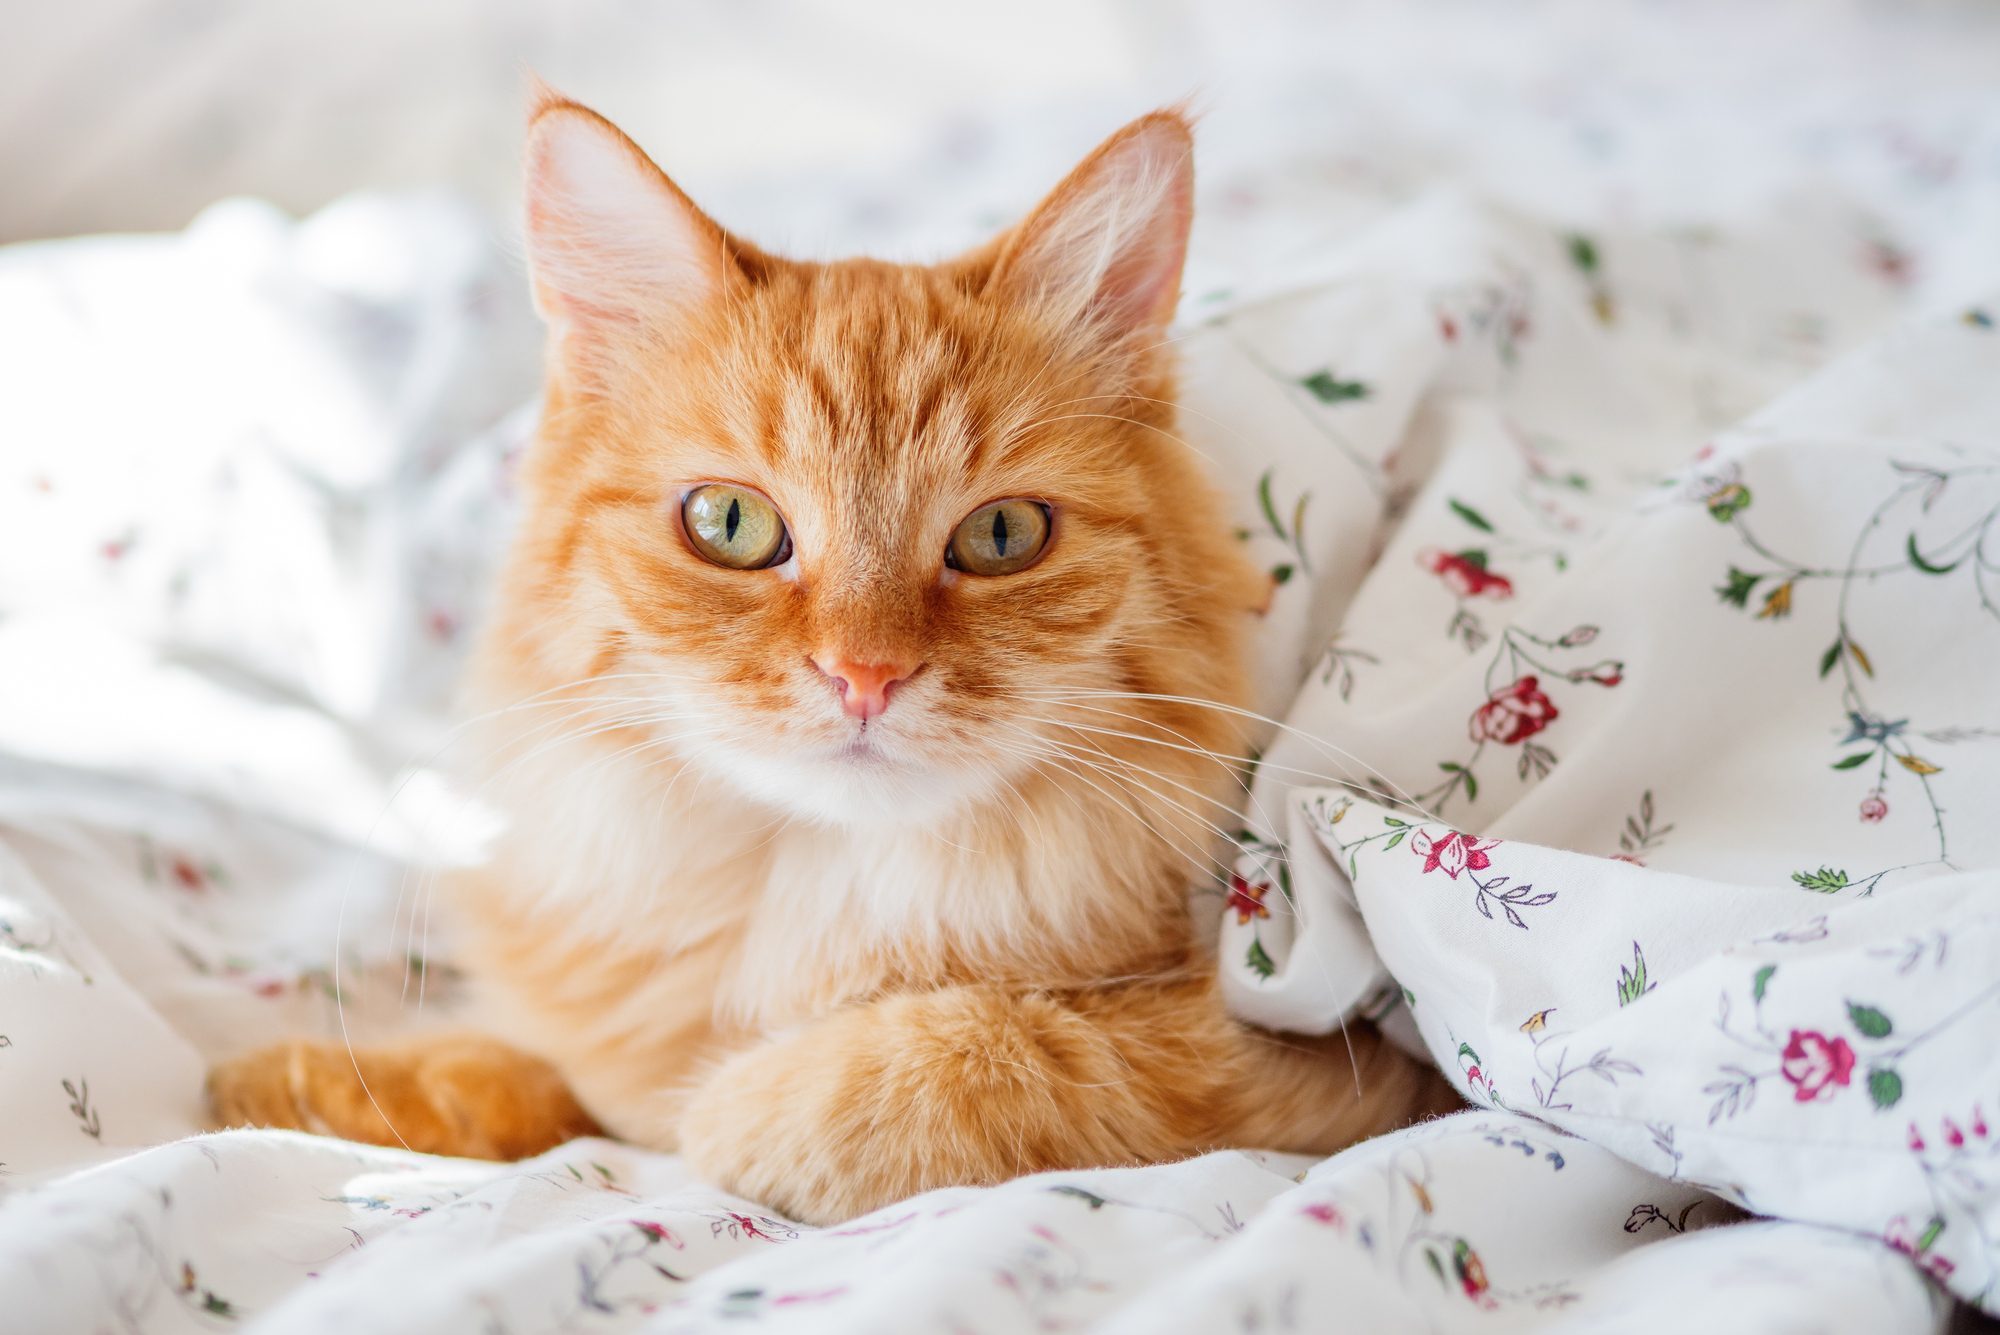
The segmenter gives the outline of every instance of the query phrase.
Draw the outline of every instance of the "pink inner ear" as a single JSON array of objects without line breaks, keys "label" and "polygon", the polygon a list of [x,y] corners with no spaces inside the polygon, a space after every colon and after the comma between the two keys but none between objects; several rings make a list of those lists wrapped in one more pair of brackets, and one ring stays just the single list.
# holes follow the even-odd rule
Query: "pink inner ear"
[{"label": "pink inner ear", "polygon": [[1012,255],[1004,263],[1003,283],[1012,296],[1046,303],[1069,318],[1087,322],[1115,340],[1158,329],[1171,319],[1178,291],[1192,212],[1191,144],[1183,121],[1163,112],[1127,128],[1097,151],[1024,224]]},{"label": "pink inner ear", "polygon": [[567,328],[612,322],[629,324],[667,318],[719,293],[724,246],[719,231],[703,217],[637,148],[600,118],[577,107],[559,107],[540,116],[531,130],[527,154],[526,233],[538,308],[551,323]]},{"label": "pink inner ear", "polygon": [[1128,150],[1118,155],[1121,177],[1112,187],[1120,207],[1132,206],[1140,222],[1121,238],[1109,267],[1104,273],[1093,302],[1119,328],[1127,330],[1165,325],[1172,317],[1183,267],[1192,213],[1192,181],[1185,137],[1156,132],[1139,135]]}]

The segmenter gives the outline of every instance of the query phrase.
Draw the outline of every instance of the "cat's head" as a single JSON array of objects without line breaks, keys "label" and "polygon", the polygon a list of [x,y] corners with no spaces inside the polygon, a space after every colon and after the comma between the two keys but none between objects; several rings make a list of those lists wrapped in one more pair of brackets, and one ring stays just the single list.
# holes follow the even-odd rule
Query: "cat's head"
[{"label": "cat's head", "polygon": [[537,305],[552,331],[546,418],[525,472],[527,511],[488,653],[519,657],[538,687],[595,682],[604,721],[780,810],[837,822],[928,819],[1047,765],[1089,771],[1073,757],[1090,739],[1060,718],[1129,729],[1111,692],[1234,700],[1240,693],[1239,641],[1251,580],[1190,449],[1176,436],[1165,329],[1176,302],[1191,210],[1190,131],[1178,112],[1149,114],[1108,139],[1020,224],[971,254],[933,266],[785,261],[733,237],[708,218],[619,130],[594,113],[550,93],[536,105],[528,138],[526,236]]}]

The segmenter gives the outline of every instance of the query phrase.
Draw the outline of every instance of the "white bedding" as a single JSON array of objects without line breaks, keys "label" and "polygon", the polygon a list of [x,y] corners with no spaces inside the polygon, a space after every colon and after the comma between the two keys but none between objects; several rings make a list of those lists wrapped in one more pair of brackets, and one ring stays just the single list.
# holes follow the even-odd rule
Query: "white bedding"
[{"label": "white bedding", "polygon": [[1438,125],[1422,103],[1328,143],[1296,124],[1260,148],[1218,147],[1187,307],[1188,443],[1214,457],[1258,558],[1284,576],[1263,631],[1264,710],[1289,722],[1263,756],[1235,884],[1212,885],[1235,1005],[1265,1023],[1324,1030],[1358,1009],[1425,1043],[1478,1108],[1320,1162],[1248,1153],[933,1194],[836,1230],[799,1229],[690,1179],[673,1158],[588,1141],[522,1165],[467,1164],[263,1131],[197,1136],[206,1061],[288,1032],[376,1034],[453,1016],[449,940],[408,860],[464,845],[434,772],[451,747],[445,697],[507,516],[506,460],[523,438],[537,343],[510,267],[480,221],[439,199],[354,199],[299,224],[239,201],[176,235],[0,251],[0,1281],[10,1330],[969,1330],[1656,1329],[1661,1305],[1692,1329],[1912,1330],[1943,1326],[1951,1295],[2000,1309],[2000,108],[1989,88],[1950,76],[1994,26],[1909,24],[1896,49],[1936,55],[1934,88],[1900,67],[1877,87],[1768,89],[1726,135],[1694,108],[1598,104],[1542,83]]}]

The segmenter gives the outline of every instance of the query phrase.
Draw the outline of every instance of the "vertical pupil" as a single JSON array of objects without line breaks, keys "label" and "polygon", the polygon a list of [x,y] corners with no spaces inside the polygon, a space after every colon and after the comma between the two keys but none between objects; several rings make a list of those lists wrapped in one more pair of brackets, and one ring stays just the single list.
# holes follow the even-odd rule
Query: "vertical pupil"
[{"label": "vertical pupil", "polygon": [[741,511],[740,498],[731,498],[725,520],[725,541],[733,543],[741,521]]},{"label": "vertical pupil", "polygon": [[995,509],[991,531],[993,543],[998,556],[1006,557],[1009,534],[1004,510]]}]

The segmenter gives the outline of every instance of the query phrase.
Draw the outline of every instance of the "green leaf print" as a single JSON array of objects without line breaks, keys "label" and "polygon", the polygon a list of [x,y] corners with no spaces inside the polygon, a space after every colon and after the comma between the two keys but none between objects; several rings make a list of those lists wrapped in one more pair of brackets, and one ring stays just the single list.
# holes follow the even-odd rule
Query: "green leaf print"
[{"label": "green leaf print", "polygon": [[1776,965],[1765,965],[1757,971],[1753,978],[1753,1001],[1760,1003],[1764,997],[1770,980],[1776,971]]},{"label": "green leaf print", "polygon": [[1257,494],[1260,507],[1265,518],[1274,533],[1282,540],[1289,540],[1289,536],[1278,516],[1271,491],[1273,472],[1267,469],[1260,478],[1257,487]]},{"label": "green leaf print", "polygon": [[1906,553],[1912,566],[1917,570],[1930,575],[1939,576],[1951,573],[1966,559],[1963,555],[1958,560],[1946,565],[1938,565],[1931,562],[1923,556],[1917,544],[1915,534],[1911,533],[1906,540]]},{"label": "green leaf print", "polygon": [[1867,762],[1871,757],[1872,753],[1858,753],[1844,758],[1830,767],[1836,770],[1847,770],[1855,768]]},{"label": "green leaf print", "polygon": [[1301,378],[1299,383],[1310,392],[1321,402],[1327,404],[1366,400],[1371,393],[1367,383],[1356,380],[1343,380],[1337,377],[1328,369],[1321,369]]},{"label": "green leaf print", "polygon": [[1596,274],[1600,264],[1599,256],[1593,241],[1589,237],[1582,234],[1571,234],[1567,239],[1567,251],[1572,263],[1582,272],[1587,275]]},{"label": "green leaf print", "polygon": [[1245,964],[1262,979],[1268,979],[1275,974],[1275,963],[1262,946],[1260,941],[1253,938],[1246,955]]},{"label": "green leaf print", "polygon": [[1815,872],[1803,871],[1793,873],[1791,879],[1804,889],[1822,893],[1832,893],[1848,887],[1849,883],[1846,871],[1823,867]]},{"label": "green leaf print", "polygon": [[1747,608],[1748,597],[1764,576],[1744,571],[1731,565],[1726,583],[1715,590],[1720,600],[1738,608]]},{"label": "green leaf print", "polygon": [[1456,498],[1448,498],[1449,509],[1462,520],[1480,531],[1490,533],[1495,531],[1494,526],[1480,512]]},{"label": "green leaf print", "polygon": [[1884,1067],[1872,1070],[1867,1077],[1868,1093],[1877,1109],[1887,1109],[1894,1106],[1902,1096],[1903,1084],[1899,1074],[1893,1069]]},{"label": "green leaf print", "polygon": [[1647,967],[1639,944],[1635,941],[1633,945],[1633,964],[1629,969],[1621,965],[1617,988],[1619,1004],[1622,1007],[1637,999],[1652,988],[1654,984],[1648,980]]},{"label": "green leaf print", "polygon": [[1888,1036],[1893,1028],[1891,1021],[1880,1009],[1849,1001],[1848,1006],[1849,1017],[1855,1028],[1867,1038],[1880,1039]]}]

